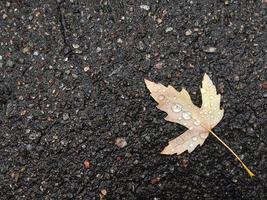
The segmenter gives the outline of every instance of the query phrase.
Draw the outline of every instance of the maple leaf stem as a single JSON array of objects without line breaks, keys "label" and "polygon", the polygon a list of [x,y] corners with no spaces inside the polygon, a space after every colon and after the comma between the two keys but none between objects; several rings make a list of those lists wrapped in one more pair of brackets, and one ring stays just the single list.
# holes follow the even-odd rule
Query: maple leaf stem
[{"label": "maple leaf stem", "polygon": [[244,163],[236,153],[222,140],[211,130],[209,129],[207,129],[211,134],[225,146],[238,160],[242,165],[250,177],[256,176],[255,175]]}]

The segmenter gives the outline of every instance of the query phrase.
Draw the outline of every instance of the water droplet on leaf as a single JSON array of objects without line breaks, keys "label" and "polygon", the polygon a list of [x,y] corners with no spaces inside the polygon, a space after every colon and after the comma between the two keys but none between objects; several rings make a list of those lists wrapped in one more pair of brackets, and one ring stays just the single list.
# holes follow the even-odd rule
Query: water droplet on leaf
[{"label": "water droplet on leaf", "polygon": [[182,110],[182,106],[178,104],[176,104],[172,106],[172,111],[177,113],[181,111]]},{"label": "water droplet on leaf", "polygon": [[194,123],[197,127],[198,126],[200,125],[200,121],[196,120],[195,119]]},{"label": "water droplet on leaf", "polygon": [[164,100],[165,96],[163,95],[159,95],[158,98],[160,100]]},{"label": "water droplet on leaf", "polygon": [[191,119],[191,113],[187,112],[183,112],[182,115],[183,118],[187,120]]}]

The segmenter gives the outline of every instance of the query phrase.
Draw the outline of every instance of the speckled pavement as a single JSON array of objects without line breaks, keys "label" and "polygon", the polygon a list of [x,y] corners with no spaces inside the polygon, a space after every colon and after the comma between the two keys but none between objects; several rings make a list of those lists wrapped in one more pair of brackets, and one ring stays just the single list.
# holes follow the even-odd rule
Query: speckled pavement
[{"label": "speckled pavement", "polygon": [[[1,0],[0,6],[0,200],[13,199],[81,199],[92,200],[96,199],[127,200],[141,199],[158,200],[233,199],[262,200],[267,198],[267,110],[266,24],[266,8],[261,1],[208,0],[168,1],[141,1],[33,0]],[[158,110],[144,83],[144,78],[180,89],[184,87],[188,90],[195,104],[200,106],[201,100],[199,88],[204,73],[209,74],[222,98],[222,106],[225,111],[224,117],[214,130],[244,161],[257,176],[250,178],[236,159],[213,137],[209,136],[202,147],[198,147],[190,155],[186,152],[178,156],[164,156],[159,153],[171,139],[184,132],[185,128],[180,125],[164,121],[165,114]]]}]

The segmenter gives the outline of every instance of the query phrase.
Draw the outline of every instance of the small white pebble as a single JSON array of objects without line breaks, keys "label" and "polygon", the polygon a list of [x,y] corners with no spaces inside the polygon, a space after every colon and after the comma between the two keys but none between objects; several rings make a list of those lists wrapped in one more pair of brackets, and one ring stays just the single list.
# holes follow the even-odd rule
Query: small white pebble
[{"label": "small white pebble", "polygon": [[173,31],[173,28],[171,27],[167,27],[165,31],[167,33]]},{"label": "small white pebble", "polygon": [[77,49],[78,48],[80,47],[79,44],[72,44],[73,48]]},{"label": "small white pebble", "polygon": [[209,47],[205,52],[212,53],[216,52],[217,48],[213,47]]},{"label": "small white pebble", "polygon": [[120,44],[123,42],[121,38],[118,38],[117,43],[121,43]]},{"label": "small white pebble", "polygon": [[123,148],[128,145],[127,144],[127,143],[125,139],[120,137],[118,138],[116,138],[115,145],[119,147],[119,148]]},{"label": "small white pebble", "polygon": [[97,47],[96,50],[97,54],[98,53],[102,50],[100,47]]},{"label": "small white pebble", "polygon": [[5,14],[3,14],[3,19],[7,19],[5,18],[9,17]]},{"label": "small white pebble", "polygon": [[192,33],[192,31],[190,29],[186,31],[185,34],[186,36],[190,36]]},{"label": "small white pebble", "polygon": [[85,73],[86,72],[90,70],[91,69],[87,66],[85,67],[84,68]]},{"label": "small white pebble", "polygon": [[140,8],[145,10],[148,11],[150,10],[150,7],[147,5],[140,5]]}]

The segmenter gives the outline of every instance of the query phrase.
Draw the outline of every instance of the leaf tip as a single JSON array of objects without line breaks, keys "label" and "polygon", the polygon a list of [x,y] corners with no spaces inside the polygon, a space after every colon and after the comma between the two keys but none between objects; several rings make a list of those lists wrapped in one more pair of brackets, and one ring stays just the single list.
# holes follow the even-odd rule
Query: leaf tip
[{"label": "leaf tip", "polygon": [[212,82],[209,76],[207,75],[209,74],[204,73],[203,80],[203,82],[208,82],[208,83]]},{"label": "leaf tip", "polygon": [[151,87],[153,82],[150,81],[146,79],[144,79],[145,84],[148,90],[149,88],[149,91]]},{"label": "leaf tip", "polygon": [[168,150],[165,149],[167,148],[163,149],[160,153],[160,154],[165,155],[171,155]]},{"label": "leaf tip", "polygon": [[160,154],[165,155],[171,155],[175,153],[176,152],[171,151],[171,149],[169,148],[171,148],[169,144],[168,146],[167,146],[162,150]]},{"label": "leaf tip", "polygon": [[153,83],[153,82],[146,79],[144,79],[144,81],[146,85],[147,89],[148,88],[152,85],[156,83]]}]

